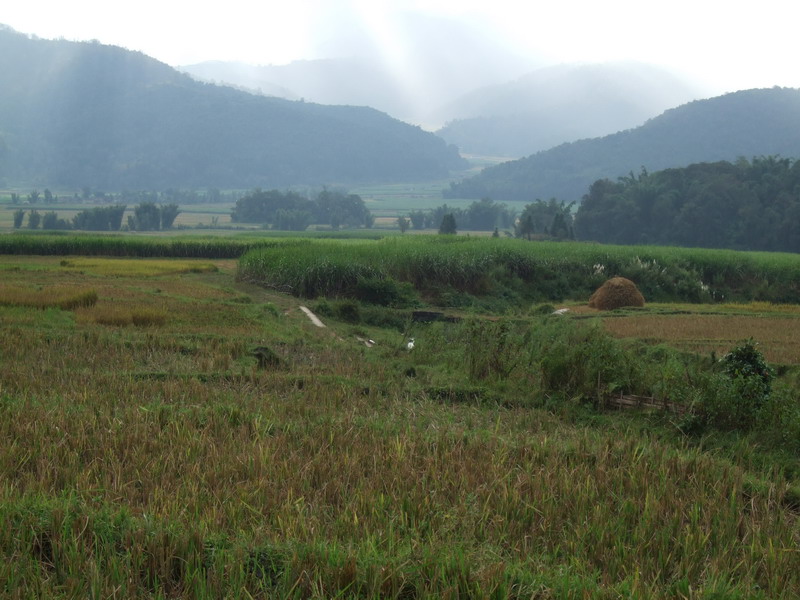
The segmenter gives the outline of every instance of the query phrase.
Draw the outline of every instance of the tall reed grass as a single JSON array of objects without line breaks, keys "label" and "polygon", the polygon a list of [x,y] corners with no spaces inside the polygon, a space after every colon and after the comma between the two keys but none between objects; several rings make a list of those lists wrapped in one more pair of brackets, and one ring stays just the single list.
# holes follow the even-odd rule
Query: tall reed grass
[{"label": "tall reed grass", "polygon": [[94,306],[99,298],[96,290],[83,288],[72,285],[58,285],[43,287],[39,289],[14,285],[0,284],[0,306],[25,306],[43,309],[50,308],[60,308],[64,310],[71,310]]},{"label": "tall reed grass", "polygon": [[585,298],[608,278],[618,275],[632,279],[649,301],[736,301],[800,302],[800,259],[796,255],[671,248],[612,246],[578,243],[534,243],[516,240],[456,237],[414,236],[406,238],[391,238],[370,242],[315,241],[299,246],[278,246],[250,251],[240,259],[239,274],[243,278],[304,297],[349,295],[360,278],[383,277],[411,283],[422,292],[448,288],[475,295],[516,295],[527,301]]}]

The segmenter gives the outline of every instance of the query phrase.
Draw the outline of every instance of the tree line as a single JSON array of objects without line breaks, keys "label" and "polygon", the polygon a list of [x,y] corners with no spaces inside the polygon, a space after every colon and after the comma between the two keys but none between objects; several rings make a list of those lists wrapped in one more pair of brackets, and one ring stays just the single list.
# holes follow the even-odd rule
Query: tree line
[{"label": "tree line", "polygon": [[325,188],[312,199],[295,191],[265,190],[257,188],[238,200],[231,213],[231,222],[258,224],[280,230],[304,231],[311,224],[327,225],[336,230],[343,228],[372,227],[374,219],[361,197],[344,191]]},{"label": "tree line", "polygon": [[644,168],[637,174],[631,173],[614,181],[606,178],[594,181],[576,211],[574,204],[554,199],[527,204],[518,217],[504,206],[485,198],[466,209],[452,209],[445,205],[429,211],[416,211],[409,214],[409,223],[416,228],[438,227],[444,214],[453,213],[459,229],[488,230],[490,221],[477,223],[471,217],[476,208],[494,209],[498,224],[509,217],[515,237],[531,240],[552,239],[574,239],[614,244],[660,245],[770,251],[800,252],[800,161],[776,156],[764,156],[730,162],[697,163],[681,168],[672,168],[650,173]]},{"label": "tree line", "polygon": [[125,190],[116,193],[106,192],[100,189],[84,186],[80,191],[67,196],[59,196],[46,189],[42,192],[35,189],[25,195],[15,192],[10,193],[11,205],[36,205],[40,203],[47,205],[68,202],[84,202],[88,201],[110,203],[136,203],[151,202],[155,204],[182,204],[215,203],[234,201],[234,192],[225,193],[217,188],[208,188],[204,190],[168,188],[160,191],[148,190]]},{"label": "tree line", "polygon": [[537,200],[526,205],[521,213],[503,203],[498,203],[487,197],[470,204],[467,208],[455,208],[444,204],[433,209],[411,211],[407,217],[399,217],[398,224],[402,232],[412,227],[417,230],[438,228],[440,232],[453,233],[457,230],[482,231],[505,231],[509,235],[530,240],[537,239],[574,239],[574,233],[572,208],[575,203],[565,203],[552,198],[548,201]]},{"label": "tree line", "polygon": [[495,202],[488,198],[484,198],[479,201],[475,201],[468,207],[463,209],[448,206],[446,203],[433,209],[412,211],[408,214],[407,225],[418,230],[440,228],[445,216],[452,215],[456,229],[476,231],[492,231],[496,229],[504,229],[513,228],[516,218],[516,211],[505,204]]},{"label": "tree line", "polygon": [[637,175],[632,173],[615,181],[601,179],[592,184],[575,215],[575,232],[578,239],[619,244],[646,244],[795,252],[800,251],[800,162],[792,159],[770,156],[727,162],[702,163],[650,173],[644,169]]},{"label": "tree line", "polygon": [[[120,231],[123,227],[123,217],[128,205],[118,204],[111,206],[99,207],[80,211],[69,221],[59,217],[55,211],[40,213],[36,208],[27,212],[28,219],[27,228],[34,229],[41,228],[47,230],[78,230],[101,231]],[[143,202],[135,207],[132,215],[128,215],[125,229],[132,231],[150,231],[171,229],[180,211],[178,204],[157,205],[151,202]],[[13,214],[13,225],[15,229],[20,229],[25,219],[26,211],[18,208]]]}]

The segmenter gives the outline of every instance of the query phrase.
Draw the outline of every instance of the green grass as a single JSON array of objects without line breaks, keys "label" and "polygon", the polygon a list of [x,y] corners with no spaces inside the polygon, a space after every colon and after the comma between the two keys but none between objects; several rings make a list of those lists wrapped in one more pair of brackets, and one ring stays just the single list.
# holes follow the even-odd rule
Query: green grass
[{"label": "green grass", "polygon": [[800,302],[800,258],[790,254],[744,252],[652,247],[611,246],[595,244],[558,242],[529,243],[521,240],[436,236],[406,236],[383,239],[376,242],[344,243],[321,240],[302,245],[268,248],[251,251],[240,260],[240,272],[243,277],[304,297],[346,295],[361,277],[388,277],[413,284],[424,295],[433,295],[435,303],[448,303],[448,290],[474,296],[505,297],[518,304],[538,301],[586,298],[609,277],[618,275],[633,279],[648,301],[753,301]]}]

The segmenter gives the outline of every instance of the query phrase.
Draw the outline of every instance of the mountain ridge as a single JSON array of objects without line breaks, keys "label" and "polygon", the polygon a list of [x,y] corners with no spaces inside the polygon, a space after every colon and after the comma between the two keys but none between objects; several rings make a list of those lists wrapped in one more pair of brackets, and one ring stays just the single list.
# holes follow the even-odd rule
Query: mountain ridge
[{"label": "mountain ridge", "polygon": [[444,193],[446,198],[473,198],[490,197],[495,200],[522,201],[553,197],[568,201],[580,200],[594,181],[604,178],[614,179],[645,168],[650,171],[696,163],[771,155],[790,157],[800,156],[800,89],[774,87],[733,92],[712,98],[694,101],[668,110],[638,127],[601,137],[566,143],[518,160],[505,162],[486,169],[474,177],[453,183]]},{"label": "mountain ridge", "polygon": [[562,143],[602,136],[635,127],[666,110],[706,95],[703,91],[667,70],[643,63],[628,62],[565,64],[539,69],[507,83],[473,90],[440,110],[440,116],[452,119],[436,133],[466,153],[517,158],[554,147]]},{"label": "mountain ridge", "polygon": [[455,148],[447,146],[440,138],[367,107],[325,106],[258,96],[230,88],[203,84],[144,54],[97,43],[39,40],[6,28],[0,30],[0,78],[11,83],[0,90],[0,177],[8,184],[17,184],[116,189],[134,188],[203,187],[240,188],[357,183],[446,177],[450,170],[465,165]]}]

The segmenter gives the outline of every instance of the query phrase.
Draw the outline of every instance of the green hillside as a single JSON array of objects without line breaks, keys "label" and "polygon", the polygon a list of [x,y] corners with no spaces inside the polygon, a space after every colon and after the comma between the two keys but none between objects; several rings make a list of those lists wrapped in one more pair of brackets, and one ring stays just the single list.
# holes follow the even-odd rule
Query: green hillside
[{"label": "green hillside", "polygon": [[710,99],[695,101],[667,111],[637,128],[598,138],[583,140],[559,146],[516,161],[507,162],[487,169],[477,176],[452,185],[444,194],[449,198],[479,198],[488,196],[495,200],[529,201],[554,197],[565,200],[580,200],[596,179],[609,178],[613,180],[640,170],[642,166],[652,170],[684,166],[694,163],[726,160],[765,155],[800,156],[800,89],[773,88],[741,91]]},{"label": "green hillside", "polygon": [[446,177],[449,170],[464,165],[456,150],[435,136],[366,107],[328,106],[257,96],[229,88],[200,83],[145,55],[102,44],[43,40],[28,37],[6,28],[0,30],[0,77],[5,84],[0,89],[0,180],[7,185],[43,185],[115,189],[208,186],[245,188],[258,186],[278,187],[296,184],[353,183]]}]

